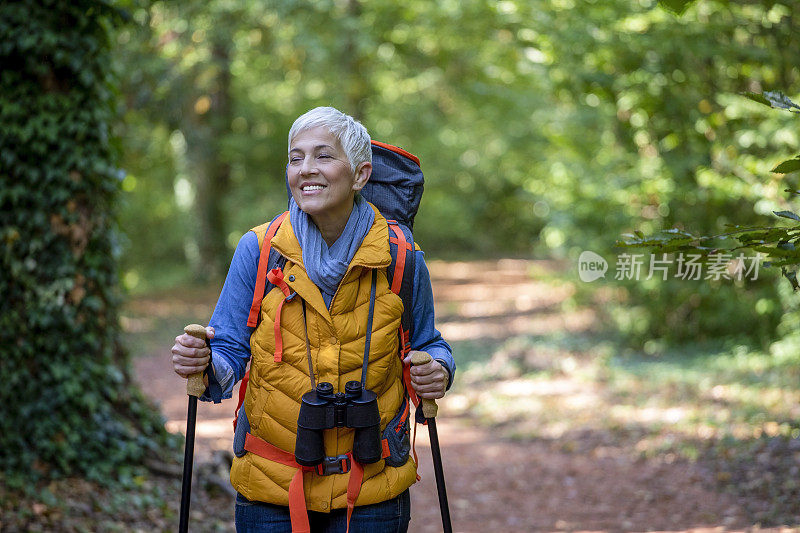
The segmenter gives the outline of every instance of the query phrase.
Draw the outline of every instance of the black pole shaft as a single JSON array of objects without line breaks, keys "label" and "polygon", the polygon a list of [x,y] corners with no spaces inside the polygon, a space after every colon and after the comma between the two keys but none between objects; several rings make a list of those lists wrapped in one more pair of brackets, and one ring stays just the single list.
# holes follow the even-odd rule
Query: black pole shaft
[{"label": "black pole shaft", "polygon": [[452,528],[443,471],[443,466],[435,418],[427,418],[428,428],[436,482],[444,533],[452,533]]},{"label": "black pole shaft", "polygon": [[197,406],[197,397],[189,395],[185,449],[183,471],[181,502],[180,514],[179,533],[188,533],[188,524],[192,478],[193,460]]}]

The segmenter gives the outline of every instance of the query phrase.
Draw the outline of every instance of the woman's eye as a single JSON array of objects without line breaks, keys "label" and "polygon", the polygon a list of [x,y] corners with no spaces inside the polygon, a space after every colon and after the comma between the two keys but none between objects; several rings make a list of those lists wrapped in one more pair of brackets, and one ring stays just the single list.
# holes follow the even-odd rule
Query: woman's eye
[{"label": "woman's eye", "polygon": [[319,158],[330,158],[331,156],[327,154],[321,154],[320,153]]}]

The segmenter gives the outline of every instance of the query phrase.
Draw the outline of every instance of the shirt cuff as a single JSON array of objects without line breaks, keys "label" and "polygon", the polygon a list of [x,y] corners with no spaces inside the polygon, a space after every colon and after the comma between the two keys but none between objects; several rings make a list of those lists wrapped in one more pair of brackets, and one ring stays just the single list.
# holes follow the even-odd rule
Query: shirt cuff
[{"label": "shirt cuff", "polygon": [[200,398],[201,401],[212,401],[219,404],[221,400],[231,398],[232,394],[233,369],[225,360],[219,357],[214,357],[212,352],[211,363],[206,368],[204,373],[208,378],[209,385],[204,393]]}]

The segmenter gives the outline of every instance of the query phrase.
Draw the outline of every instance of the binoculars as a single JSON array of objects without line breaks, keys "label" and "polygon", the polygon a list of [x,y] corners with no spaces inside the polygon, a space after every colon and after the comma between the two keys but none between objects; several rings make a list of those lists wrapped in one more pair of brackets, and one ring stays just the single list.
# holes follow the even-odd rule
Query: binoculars
[{"label": "binoculars", "polygon": [[365,389],[359,381],[350,381],[346,383],[344,392],[334,393],[332,383],[320,382],[315,389],[302,395],[298,421],[295,455],[296,462],[305,466],[317,466],[326,459],[324,449],[323,430],[338,427],[354,428],[353,458],[361,464],[375,463],[382,458],[382,448],[380,438],[380,418],[377,402],[377,395],[372,391]]}]

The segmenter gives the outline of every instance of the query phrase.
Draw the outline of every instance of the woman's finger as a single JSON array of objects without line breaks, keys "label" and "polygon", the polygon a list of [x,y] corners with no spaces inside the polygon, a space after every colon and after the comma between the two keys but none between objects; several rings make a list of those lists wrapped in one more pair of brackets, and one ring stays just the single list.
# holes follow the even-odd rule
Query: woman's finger
[{"label": "woman's finger", "polygon": [[415,389],[417,395],[423,398],[430,399],[435,399],[443,397],[445,393],[446,388],[442,382],[438,384],[431,384],[425,385]]},{"label": "woman's finger", "polygon": [[188,334],[184,333],[176,337],[175,340],[176,344],[180,344],[187,347],[202,348],[206,346],[205,340],[198,338]]},{"label": "woman's finger", "polygon": [[210,349],[204,346],[200,348],[194,347],[188,347],[178,343],[176,343],[172,348],[171,353],[175,355],[180,355],[186,357],[198,358],[201,357],[208,357],[210,353]]},{"label": "woman's finger", "polygon": [[201,372],[207,367],[211,357],[197,358],[189,358],[178,355],[173,355],[172,361],[175,372],[183,377],[184,377]]},{"label": "woman's finger", "polygon": [[205,369],[201,368],[200,369],[192,367],[175,367],[175,372],[183,378],[187,378],[192,375],[202,372]]},{"label": "woman's finger", "polygon": [[173,354],[172,360],[174,365],[188,366],[193,367],[205,367],[208,363],[210,361],[210,357],[206,356],[202,357],[188,357],[178,354]]},{"label": "woman's finger", "polygon": [[432,386],[426,386],[415,389],[418,395],[425,394],[437,394],[439,393],[444,394],[444,387],[430,385]]},{"label": "woman's finger", "polygon": [[425,392],[418,392],[417,395],[422,398],[427,399],[434,399],[432,400],[443,398],[445,394],[446,393],[442,390],[443,391]]},{"label": "woman's finger", "polygon": [[437,383],[443,381],[445,377],[445,375],[439,372],[429,374],[412,376],[412,383],[417,384],[424,384]]}]

